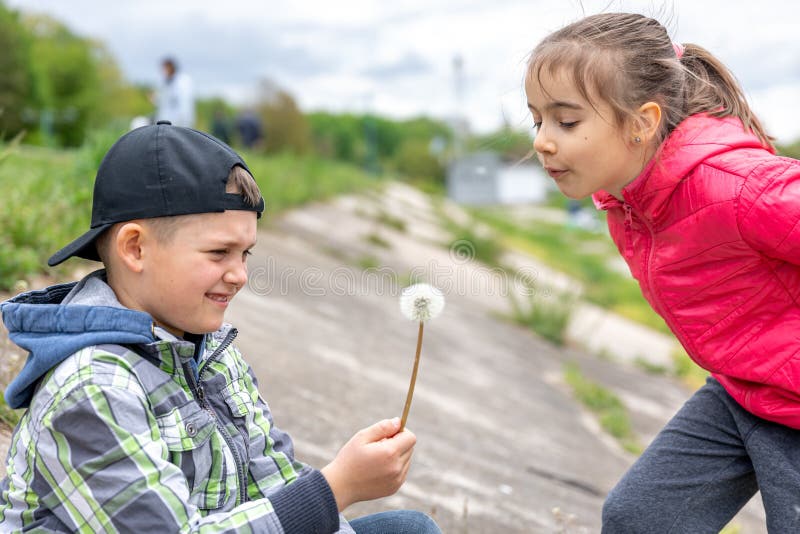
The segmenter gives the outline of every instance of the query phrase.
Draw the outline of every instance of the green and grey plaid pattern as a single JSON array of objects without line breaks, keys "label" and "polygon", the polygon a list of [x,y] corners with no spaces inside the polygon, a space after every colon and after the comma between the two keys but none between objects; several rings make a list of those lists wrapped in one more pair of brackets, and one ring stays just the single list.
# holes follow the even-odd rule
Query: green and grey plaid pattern
[{"label": "green and grey plaid pattern", "polygon": [[269,497],[312,469],[296,461],[290,436],[274,427],[268,406],[260,399],[254,374],[230,342],[237,332],[229,327],[207,337],[205,355],[196,376],[190,365],[195,346],[185,341],[163,341],[131,350],[114,344],[84,348],[61,363],[43,379],[29,409],[15,431],[8,459],[8,475],[0,487],[0,531],[146,532],[284,532]]}]

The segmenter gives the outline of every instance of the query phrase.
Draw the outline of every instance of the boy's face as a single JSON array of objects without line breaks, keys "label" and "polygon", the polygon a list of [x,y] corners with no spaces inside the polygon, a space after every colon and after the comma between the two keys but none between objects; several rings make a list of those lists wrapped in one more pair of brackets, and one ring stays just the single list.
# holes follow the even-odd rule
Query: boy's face
[{"label": "boy's face", "polygon": [[249,211],[229,210],[221,213],[208,213],[183,217],[170,239],[165,242],[151,240],[152,245],[145,249],[142,259],[143,265],[138,295],[131,295],[137,302],[137,308],[149,313],[158,325],[181,337],[186,332],[198,334],[213,332],[221,326],[228,304],[247,281],[246,259],[256,241],[256,213]]}]

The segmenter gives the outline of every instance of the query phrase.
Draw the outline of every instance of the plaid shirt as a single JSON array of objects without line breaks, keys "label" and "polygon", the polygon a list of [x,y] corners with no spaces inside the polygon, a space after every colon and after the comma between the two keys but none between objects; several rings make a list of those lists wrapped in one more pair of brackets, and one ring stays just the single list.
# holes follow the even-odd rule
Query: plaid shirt
[{"label": "plaid shirt", "polygon": [[191,342],[161,340],[148,345],[137,345],[133,351],[119,345],[98,345],[79,350],[43,377],[29,408],[15,431],[8,459],[8,474],[0,486],[0,531],[143,532],[331,532],[340,527],[346,532],[353,532],[336,510],[335,500],[321,473],[295,460],[291,438],[274,426],[269,409],[258,393],[255,375],[231,343],[237,330],[225,326],[217,333],[206,336],[204,356],[198,368],[193,358],[195,347]]}]

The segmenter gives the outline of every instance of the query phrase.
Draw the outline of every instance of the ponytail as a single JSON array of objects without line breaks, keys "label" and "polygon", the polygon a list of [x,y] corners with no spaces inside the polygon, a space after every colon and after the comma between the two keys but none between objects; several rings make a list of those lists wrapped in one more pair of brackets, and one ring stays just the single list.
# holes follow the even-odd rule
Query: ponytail
[{"label": "ponytail", "polygon": [[685,119],[699,112],[718,117],[738,117],[746,129],[753,132],[765,147],[772,147],[772,140],[747,103],[744,93],[732,73],[707,50],[695,44],[679,45],[673,43],[664,27],[656,20],[642,15],[629,13],[608,13],[589,16],[550,34],[532,51],[527,74],[538,79],[543,69],[552,73],[561,69],[567,69],[581,94],[591,103],[593,96],[610,105],[618,125],[636,115],[637,108],[649,101],[656,101],[662,108],[662,121],[656,141],[662,141]]},{"label": "ponytail", "polygon": [[733,116],[740,119],[745,128],[753,132],[765,146],[772,147],[773,138],[767,134],[761,123],[751,109],[737,80],[729,69],[706,49],[698,45],[689,43],[684,45],[684,51],[680,61],[686,72],[684,84],[684,108],[683,118],[703,112],[715,117]]}]

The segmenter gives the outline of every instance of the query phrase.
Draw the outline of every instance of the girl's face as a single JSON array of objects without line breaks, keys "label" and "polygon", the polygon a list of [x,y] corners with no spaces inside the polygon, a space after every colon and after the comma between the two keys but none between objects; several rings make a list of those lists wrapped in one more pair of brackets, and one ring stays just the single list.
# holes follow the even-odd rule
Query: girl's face
[{"label": "girl's face", "polygon": [[584,198],[602,189],[622,200],[622,188],[635,179],[643,168],[646,160],[641,144],[634,140],[635,135],[630,126],[615,124],[612,108],[604,102],[597,101],[593,105],[582,96],[570,77],[563,70],[551,75],[546,68],[541,70],[541,81],[528,74],[525,85],[529,109],[532,114],[536,130],[533,146],[543,167],[565,196],[575,199]]}]

